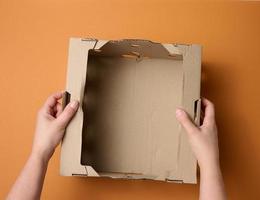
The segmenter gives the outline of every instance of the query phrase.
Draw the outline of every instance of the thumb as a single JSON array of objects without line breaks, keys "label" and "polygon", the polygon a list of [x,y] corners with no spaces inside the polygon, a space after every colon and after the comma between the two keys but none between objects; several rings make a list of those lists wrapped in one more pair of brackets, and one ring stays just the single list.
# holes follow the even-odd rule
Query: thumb
[{"label": "thumb", "polygon": [[79,102],[77,101],[73,101],[69,103],[58,117],[56,120],[60,127],[62,128],[66,128],[66,127],[75,114],[78,108],[79,104]]},{"label": "thumb", "polygon": [[198,129],[191,120],[187,113],[185,111],[181,109],[177,109],[176,112],[176,117],[177,119],[181,124],[184,128],[188,134],[191,134],[197,131]]}]

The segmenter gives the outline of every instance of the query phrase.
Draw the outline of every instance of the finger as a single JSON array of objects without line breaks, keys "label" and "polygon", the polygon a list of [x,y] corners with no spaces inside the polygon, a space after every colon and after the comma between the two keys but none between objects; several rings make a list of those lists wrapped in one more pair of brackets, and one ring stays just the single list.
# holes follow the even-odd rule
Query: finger
[{"label": "finger", "polygon": [[74,101],[70,102],[60,114],[57,118],[56,120],[58,124],[61,128],[66,128],[66,127],[70,121],[73,117],[77,110],[79,105],[78,101]]},{"label": "finger", "polygon": [[205,114],[204,118],[203,123],[202,125],[209,124],[211,124],[215,122],[215,115],[214,104],[212,102],[205,98],[203,98],[202,101],[203,105],[205,108],[204,114]]},{"label": "finger", "polygon": [[176,117],[177,119],[181,124],[184,128],[188,134],[192,134],[197,131],[198,131],[198,129],[195,125],[191,120],[187,113],[183,110],[181,109],[177,109],[176,112]]},{"label": "finger", "polygon": [[56,104],[58,100],[62,98],[62,92],[58,92],[56,93],[55,93],[49,96],[45,102],[43,108],[47,113],[52,114],[53,112],[53,108]]},{"label": "finger", "polygon": [[55,111],[56,115],[55,114],[56,118],[62,113],[62,107],[61,103],[58,102],[55,107],[55,109],[56,113]]}]

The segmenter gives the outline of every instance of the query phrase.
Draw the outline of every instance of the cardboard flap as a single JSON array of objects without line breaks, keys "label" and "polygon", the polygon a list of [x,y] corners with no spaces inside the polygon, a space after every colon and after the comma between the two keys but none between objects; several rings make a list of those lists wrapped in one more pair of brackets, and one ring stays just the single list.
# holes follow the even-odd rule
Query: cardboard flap
[{"label": "cardboard flap", "polygon": [[89,176],[96,177],[100,175],[92,168],[94,167],[89,166],[85,166],[86,170],[86,175]]},{"label": "cardboard flap", "polygon": [[[100,41],[100,45],[96,46],[93,51],[89,52],[94,55],[98,53],[98,56],[123,56],[127,57],[134,56],[132,57],[152,58],[156,58],[171,59],[180,60],[182,59],[182,55],[178,47],[174,47],[173,46],[173,45],[169,45],[165,47],[164,45],[147,40],[130,40],[124,39],[126,40]],[[173,48],[168,47],[172,46]]]}]

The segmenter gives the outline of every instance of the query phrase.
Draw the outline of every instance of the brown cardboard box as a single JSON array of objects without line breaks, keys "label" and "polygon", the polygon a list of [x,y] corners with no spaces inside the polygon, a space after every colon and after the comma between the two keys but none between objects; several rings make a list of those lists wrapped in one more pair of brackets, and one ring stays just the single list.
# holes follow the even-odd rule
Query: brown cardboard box
[{"label": "brown cardboard box", "polygon": [[66,130],[65,136],[62,142],[61,157],[61,175],[70,176],[78,175],[83,176],[103,176],[115,178],[140,179],[152,179],[172,182],[196,183],[196,160],[192,153],[184,131],[175,118],[175,111],[177,107],[183,107],[198,124],[200,114],[200,86],[201,64],[201,46],[197,45],[169,44],[163,44],[146,40],[127,39],[123,40],[104,40],[73,38],[70,41],[66,91],[70,94],[70,99],[78,100],[80,104],[78,111]]}]

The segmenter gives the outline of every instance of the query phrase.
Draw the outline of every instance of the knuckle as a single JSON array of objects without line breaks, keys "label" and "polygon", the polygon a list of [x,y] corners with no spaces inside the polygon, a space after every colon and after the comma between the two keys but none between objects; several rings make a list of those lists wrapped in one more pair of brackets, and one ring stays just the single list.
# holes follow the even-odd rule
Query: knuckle
[{"label": "knuckle", "polygon": [[54,92],[52,92],[49,97],[50,98],[54,97],[56,93]]},{"label": "knuckle", "polygon": [[37,116],[40,117],[38,116],[42,116],[43,112],[43,108],[40,108],[37,112]]},{"label": "knuckle", "polygon": [[52,95],[50,96],[46,99],[45,103],[51,100],[52,99]]},{"label": "knuckle", "polygon": [[215,105],[209,100],[207,100],[208,105],[212,107],[213,106]]},{"label": "knuckle", "polygon": [[210,104],[213,110],[214,110],[215,106],[212,102]]}]

